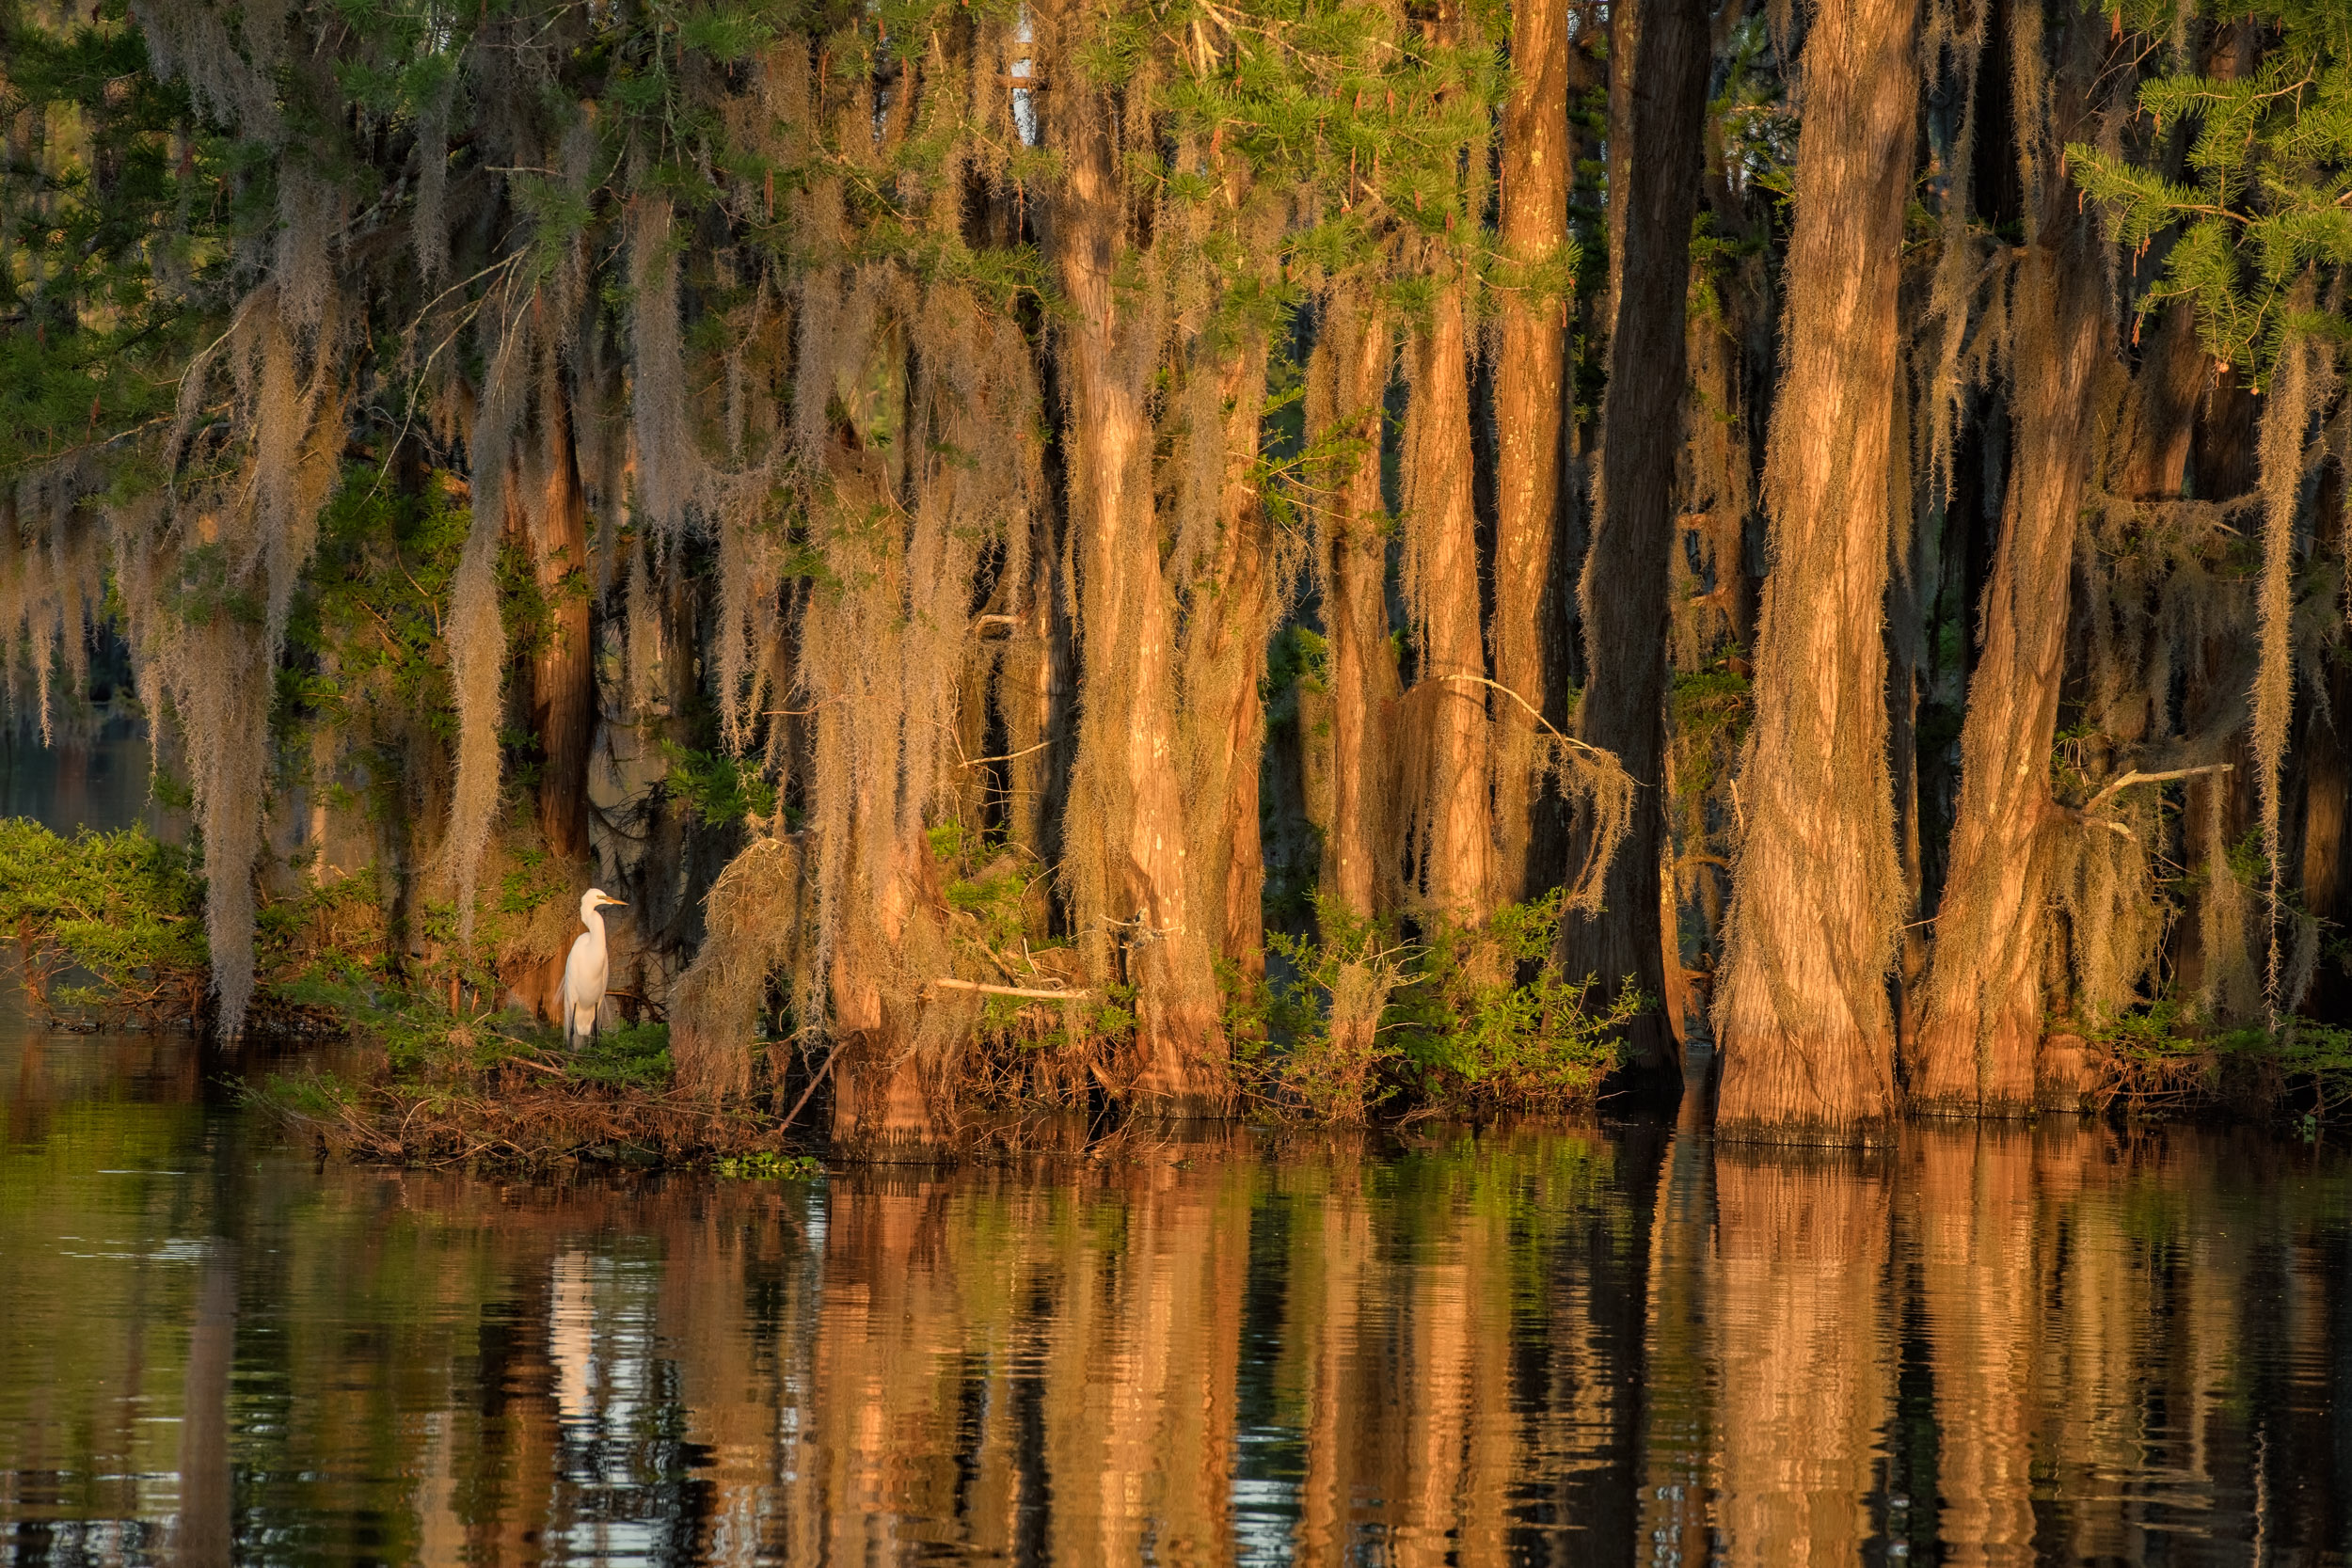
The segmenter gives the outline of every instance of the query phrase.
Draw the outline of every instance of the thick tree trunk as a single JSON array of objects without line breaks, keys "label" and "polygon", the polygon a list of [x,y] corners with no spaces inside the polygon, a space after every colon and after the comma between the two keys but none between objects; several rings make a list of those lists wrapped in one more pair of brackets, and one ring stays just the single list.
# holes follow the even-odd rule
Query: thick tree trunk
[{"label": "thick tree trunk", "polygon": [[2199,343],[2193,301],[2181,298],[2167,308],[2142,362],[2125,406],[2126,425],[2117,437],[2124,457],[2117,478],[2119,496],[2147,502],[2178,499],[2185,478],[2198,405],[2211,365]]},{"label": "thick tree trunk", "polygon": [[1408,591],[1418,636],[1418,671],[1406,718],[1409,780],[1414,888],[1425,909],[1465,924],[1483,921],[1491,911],[1497,885],[1490,778],[1490,738],[1471,467],[1465,279],[1451,255],[1442,262],[1427,322],[1415,335],[1407,464]]},{"label": "thick tree trunk", "polygon": [[[915,908],[928,881],[936,899],[936,869],[926,840],[896,844],[875,867],[866,855],[851,853],[851,877],[844,896],[855,904],[835,951],[830,982],[834,1029],[839,1043],[833,1074],[833,1141],[854,1158],[882,1163],[934,1158],[948,1130],[942,1101],[950,1090],[950,1074],[915,1048],[920,997],[908,995],[895,962],[903,952],[930,945],[909,942],[911,925],[927,917]],[[889,834],[894,827],[887,781],[861,780],[851,833]]]},{"label": "thick tree trunk", "polygon": [[1113,278],[1127,240],[1112,105],[1074,103],[1061,130],[1066,172],[1053,214],[1052,249],[1071,312],[1060,344],[1068,409],[1070,509],[1078,576],[1082,710],[1067,851],[1082,864],[1098,920],[1120,923],[1128,936],[1129,981],[1139,989],[1132,1093],[1144,1108],[1177,1116],[1220,1113],[1232,1100],[1210,937],[1193,906],[1184,862],[1188,839],[1177,748],[1172,609],[1162,567],[1151,467],[1153,432],[1147,404],[1158,357],[1156,323],[1131,319]]},{"label": "thick tree trunk", "polygon": [[[1630,826],[1605,877],[1603,908],[1590,916],[1571,911],[1562,924],[1556,958],[1565,976],[1595,978],[1603,1000],[1633,988],[1658,1004],[1667,1000],[1661,862],[1665,841],[1665,718],[1672,555],[1680,544],[1674,483],[1683,444],[1689,243],[1697,194],[1710,47],[1704,0],[1639,0],[1617,15],[1616,47],[1635,50],[1621,111],[1612,114],[1634,150],[1622,202],[1625,262],[1610,348],[1610,382],[1603,416],[1602,503],[1580,586],[1590,677],[1578,718],[1580,737],[1615,755],[1637,783]],[[1671,1096],[1680,1088],[1679,1055],[1668,1019],[1654,1006],[1634,1022],[1628,1042],[1628,1058]],[[1589,854],[1591,834],[1583,832],[1571,853]]]},{"label": "thick tree trunk", "polygon": [[1397,870],[1389,859],[1388,799],[1383,787],[1389,721],[1399,698],[1399,677],[1389,627],[1385,583],[1387,523],[1380,487],[1383,407],[1393,347],[1388,325],[1360,292],[1343,288],[1328,301],[1310,373],[1310,436],[1313,441],[1346,440],[1316,524],[1326,655],[1326,709],[1304,740],[1310,756],[1311,801],[1322,840],[1319,879],[1322,895],[1359,919],[1393,907]]},{"label": "thick tree trunk", "polygon": [[1220,957],[1255,977],[1263,975],[1263,858],[1259,829],[1260,767],[1264,749],[1264,716],[1260,686],[1264,670],[1271,606],[1265,557],[1264,519],[1253,473],[1265,393],[1266,347],[1255,337],[1234,347],[1219,375],[1224,473],[1216,499],[1218,536],[1196,587],[1183,643],[1180,724],[1200,837],[1190,854],[1199,881],[1194,896]]},{"label": "thick tree trunk", "polygon": [[1850,1143],[1878,1136],[1894,1113],[1893,1031],[1887,990],[1900,876],[1894,849],[1882,634],[1890,519],[1888,398],[1898,377],[1899,255],[1915,136],[1917,0],[1823,0],[1804,48],[1804,95],[1783,374],[1767,465],[1772,570],[1764,588],[1756,664],[1756,717],[1737,786],[1743,829],[1715,1020],[1723,1054],[1718,1136],[1772,1141]]},{"label": "thick tree trunk", "polygon": [[[1910,1107],[1920,1114],[2026,1117],[2035,1113],[2035,1067],[2045,1008],[2042,983],[2043,833],[2050,818],[2049,765],[2064,664],[2078,515],[2091,460],[2094,382],[2104,348],[2106,295],[2097,226],[2061,180],[2044,185],[2012,305],[2017,325],[2010,407],[2013,446],[2009,492],[1992,571],[1979,609],[1980,654],[1970,679],[1962,738],[1962,775],[1925,1012],[1907,1085]],[[2053,96],[2058,108],[2029,103],[2017,125],[2017,145],[2043,163],[2087,116],[2085,37],[2078,25],[2061,45],[2071,57]],[[2041,52],[2041,28],[2025,27],[2016,36],[2018,50]]]},{"label": "thick tree trunk", "polygon": [[1962,777],[1925,1015],[1907,1088],[1912,1110],[1927,1115],[2030,1116],[2034,1110],[2034,1067],[2044,1012],[2042,978],[2042,835],[2050,820],[2049,768],[2066,647],[2071,564],[2088,462],[2091,386],[2101,347],[2106,286],[2095,259],[2078,242],[2089,237],[2052,226],[2046,232],[2059,243],[2032,247],[2020,280],[2014,460],[2002,531],[1979,615],[1983,648],[1971,681],[1962,739]]},{"label": "thick tree trunk", "polygon": [[548,605],[548,637],[531,663],[530,717],[543,756],[537,801],[538,823],[548,851],[566,860],[582,860],[590,853],[587,779],[596,712],[587,505],[575,453],[569,400],[558,391],[546,398],[547,457],[538,505],[525,507],[530,551],[537,585]]},{"label": "thick tree trunk", "polygon": [[[1549,676],[1557,657],[1546,645],[1563,618],[1552,564],[1562,496],[1567,301],[1521,290],[1502,295],[1493,374],[1497,460],[1497,511],[1493,568],[1495,678],[1557,724],[1563,721]],[[1533,278],[1547,278],[1558,266],[1567,237],[1568,203],[1573,178],[1573,140],[1568,119],[1568,7],[1564,0],[1526,0],[1513,10],[1512,89],[1504,113],[1499,230],[1503,251]],[[1534,835],[1535,725],[1527,711],[1507,699],[1497,707],[1496,803],[1499,890],[1506,898],[1523,899],[1549,880],[1530,860]]]}]

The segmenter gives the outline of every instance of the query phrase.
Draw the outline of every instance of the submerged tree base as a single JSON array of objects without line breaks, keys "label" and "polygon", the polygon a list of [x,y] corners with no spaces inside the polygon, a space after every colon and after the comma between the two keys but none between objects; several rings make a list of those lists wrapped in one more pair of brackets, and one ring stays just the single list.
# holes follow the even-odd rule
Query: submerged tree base
[{"label": "submerged tree base", "polygon": [[1844,1149],[1886,1148],[1895,1142],[1899,1123],[1891,1118],[1851,1122],[1812,1121],[1784,1121],[1747,1117],[1718,1121],[1712,1130],[1717,1143],[1765,1146],[1794,1148]]}]

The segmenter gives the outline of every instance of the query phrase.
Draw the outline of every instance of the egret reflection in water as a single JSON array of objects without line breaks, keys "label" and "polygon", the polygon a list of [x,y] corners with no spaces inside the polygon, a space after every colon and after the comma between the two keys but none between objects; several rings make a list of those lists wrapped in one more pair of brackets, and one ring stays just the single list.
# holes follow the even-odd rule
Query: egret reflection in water
[{"label": "egret reflection in water", "polygon": [[1600,1562],[2345,1560],[2352,1524],[2352,1174],[2327,1151],[2184,1130],[2130,1139],[2104,1128],[1921,1129],[1870,1156],[1772,1154],[1650,1131],[1457,1130],[1395,1146],[1334,1137],[1147,1146],[1085,1166],[846,1173],[808,1185],[677,1175],[549,1183],[317,1164],[207,1092],[181,1040],[17,1034],[0,1045],[8,1138],[0,1158],[0,1549],[11,1562]]}]

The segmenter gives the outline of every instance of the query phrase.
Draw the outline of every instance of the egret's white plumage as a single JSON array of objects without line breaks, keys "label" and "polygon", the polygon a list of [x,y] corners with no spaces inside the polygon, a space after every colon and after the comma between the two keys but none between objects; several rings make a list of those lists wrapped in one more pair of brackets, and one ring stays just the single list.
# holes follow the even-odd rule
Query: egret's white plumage
[{"label": "egret's white plumage", "polygon": [[565,965],[561,994],[566,1046],[575,1046],[594,1036],[600,1005],[606,993],[610,970],[603,906],[623,906],[623,902],[593,888],[581,896],[580,916],[587,930],[574,941]]}]

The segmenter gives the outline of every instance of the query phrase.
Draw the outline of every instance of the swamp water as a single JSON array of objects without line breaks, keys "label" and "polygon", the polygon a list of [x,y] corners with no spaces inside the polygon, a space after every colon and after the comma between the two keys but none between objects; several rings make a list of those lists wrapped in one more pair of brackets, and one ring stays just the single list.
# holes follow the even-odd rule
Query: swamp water
[{"label": "swamp water", "polygon": [[31,1030],[11,1013],[0,1038],[0,1560],[32,1562],[1329,1562],[2352,1561],[2352,1163],[2270,1138],[2174,1130],[2134,1138],[2068,1121],[2030,1131],[1917,1130],[1870,1159],[1745,1152],[1661,1129],[1442,1131],[1375,1144],[1248,1132],[1039,1169],[875,1170],[796,1184],[675,1172],[534,1182],[319,1164],[237,1105],[206,1064],[182,1037],[73,1037]]}]

